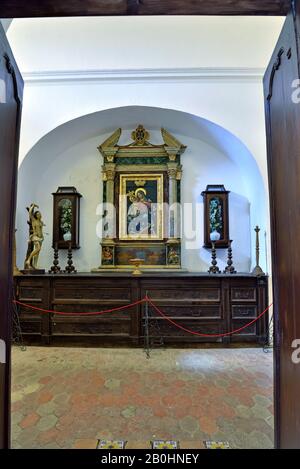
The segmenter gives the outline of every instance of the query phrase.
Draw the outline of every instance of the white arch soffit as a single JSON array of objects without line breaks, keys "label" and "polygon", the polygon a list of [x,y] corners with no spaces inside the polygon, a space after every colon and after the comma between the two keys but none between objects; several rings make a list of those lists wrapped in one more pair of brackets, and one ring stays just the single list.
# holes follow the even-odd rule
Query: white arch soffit
[{"label": "white arch soffit", "polygon": [[[53,129],[36,142],[22,160],[19,168],[20,172],[26,171],[26,164],[29,160],[38,166],[52,161],[63,152],[82,141],[99,136],[99,145],[103,139],[103,134],[111,134],[115,129],[120,127],[124,130],[132,130],[140,123],[150,130],[159,130],[162,126],[175,135],[180,135],[184,144],[184,136],[199,139],[216,148],[224,154],[238,166],[243,176],[246,192],[253,195],[253,181],[255,181],[257,194],[262,200],[266,200],[266,189],[264,185],[263,178],[256,161],[252,154],[241,140],[229,131],[219,125],[201,117],[186,112],[163,108],[140,106],[127,106],[99,111],[81,116],[66,122]],[[120,141],[125,144],[129,141],[122,142],[122,135]]]},{"label": "white arch soffit", "polygon": [[13,20],[14,19],[1,19],[1,22],[5,32],[7,34],[9,27],[10,27]]}]

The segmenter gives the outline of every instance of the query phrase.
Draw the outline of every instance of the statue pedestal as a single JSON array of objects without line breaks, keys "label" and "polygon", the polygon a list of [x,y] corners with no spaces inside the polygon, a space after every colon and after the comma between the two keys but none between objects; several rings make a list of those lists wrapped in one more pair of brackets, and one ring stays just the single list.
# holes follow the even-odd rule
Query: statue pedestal
[{"label": "statue pedestal", "polygon": [[20,271],[22,272],[21,273],[25,275],[41,275],[45,274],[45,269],[24,269]]}]

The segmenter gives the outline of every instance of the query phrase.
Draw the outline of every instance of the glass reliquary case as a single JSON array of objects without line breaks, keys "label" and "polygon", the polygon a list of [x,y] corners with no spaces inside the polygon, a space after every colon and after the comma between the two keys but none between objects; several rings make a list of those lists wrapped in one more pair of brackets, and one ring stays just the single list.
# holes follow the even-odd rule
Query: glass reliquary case
[{"label": "glass reliquary case", "polygon": [[53,248],[57,247],[59,249],[67,249],[71,246],[74,249],[80,249],[79,240],[80,207],[80,202],[81,194],[77,192],[76,187],[58,187],[57,191],[53,195]]},{"label": "glass reliquary case", "polygon": [[228,201],[230,192],[225,189],[224,185],[208,185],[205,191],[202,192],[204,203],[204,247],[208,248],[212,248],[212,242],[214,242],[216,248],[228,248],[230,239],[229,234],[229,203]]}]

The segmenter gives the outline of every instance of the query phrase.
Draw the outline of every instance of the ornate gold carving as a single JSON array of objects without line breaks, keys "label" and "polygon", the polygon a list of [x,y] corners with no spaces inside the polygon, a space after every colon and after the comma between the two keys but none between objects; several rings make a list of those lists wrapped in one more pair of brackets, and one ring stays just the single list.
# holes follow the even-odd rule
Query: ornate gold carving
[{"label": "ornate gold carving", "polygon": [[114,181],[115,175],[115,171],[111,170],[108,170],[107,169],[106,174],[107,181]]},{"label": "ornate gold carving", "polygon": [[178,178],[178,174],[181,170],[182,169],[181,165],[179,165],[175,162],[171,162],[167,163],[167,165],[168,170],[167,171],[170,179],[176,179]]},{"label": "ornate gold carving", "polygon": [[141,259],[137,258],[135,259],[130,259],[130,261],[129,261],[134,267],[134,269],[132,273],[134,275],[141,275],[142,273],[140,269],[140,266],[145,262],[144,259]]},{"label": "ornate gold carving", "polygon": [[106,158],[107,162],[112,163],[114,162],[114,159],[115,155],[110,155],[106,156]]},{"label": "ornate gold carving", "polygon": [[136,172],[137,169],[143,173],[152,172],[162,172],[167,171],[167,165],[160,165],[148,164],[150,165],[144,164],[135,165],[131,164],[133,165],[117,165],[116,167],[116,171],[119,172],[127,172],[125,173],[132,172]]},{"label": "ornate gold carving", "polygon": [[117,129],[114,133],[99,146],[98,149],[105,159],[105,162],[113,163],[115,158],[130,158],[134,157],[139,158],[143,157],[152,158],[166,158],[166,161],[176,161],[177,156],[181,155],[185,151],[186,147],[183,145],[165,129],[161,129],[161,131],[164,143],[161,145],[157,145],[151,144],[148,140],[150,136],[149,132],[141,125],[139,125],[136,130],[132,132],[133,143],[123,146],[117,145],[121,135],[121,129]]},{"label": "ornate gold carving", "polygon": [[150,145],[149,144],[148,140],[150,136],[149,132],[144,129],[143,125],[139,125],[136,129],[137,130],[133,131],[131,135],[135,145],[139,146],[143,146],[146,144]]},{"label": "ornate gold carving", "polygon": [[176,179],[177,173],[177,169],[168,169],[168,176],[172,179]]},{"label": "ornate gold carving", "polygon": [[176,161],[177,154],[176,152],[174,153],[168,153],[169,161],[174,162]]},{"label": "ornate gold carving", "polygon": [[[177,183],[181,178],[180,156],[187,148],[182,144],[165,129],[161,129],[163,144],[153,144],[149,141],[150,133],[140,124],[131,134],[133,141],[126,145],[118,145],[122,129],[118,129],[97,148],[104,157],[103,170],[103,180],[107,181],[106,188],[106,200],[116,205],[119,222],[116,243],[123,242],[128,249],[128,254],[137,242],[142,250],[149,250],[149,243],[154,240],[152,260],[147,261],[145,268],[153,268],[176,269],[180,268],[180,239],[176,240],[176,244],[167,248],[166,236],[171,236],[171,230],[168,234],[164,232],[167,226],[164,220],[165,216],[163,202],[176,203],[177,197]],[[129,268],[129,259],[140,256],[135,254],[127,259],[121,259],[121,252],[116,248],[113,268],[120,267],[120,269]],[[105,257],[103,268],[108,268],[111,261],[111,249],[105,249],[103,253]],[[107,238],[103,239],[104,246],[111,248],[112,244],[112,233],[107,231]],[[119,180],[119,201],[115,200],[115,186]],[[160,255],[156,253],[159,240],[165,248]],[[164,187],[164,180],[167,172],[169,176],[169,184]],[[135,222],[137,222],[137,230],[135,230]],[[152,181],[157,180],[157,185]]]},{"label": "ornate gold carving", "polygon": [[134,182],[137,187],[144,186],[146,184],[146,180],[137,180]]},{"label": "ornate gold carving", "polygon": [[121,128],[119,128],[108,138],[98,147],[99,150],[102,154],[103,149],[114,147],[116,146],[120,138],[122,132]]},{"label": "ornate gold carving", "polygon": [[104,164],[102,168],[102,175],[103,181],[114,181],[115,177],[115,171],[116,165],[114,164]]},{"label": "ornate gold carving", "polygon": [[176,178],[179,182],[181,180],[182,176],[182,166],[180,166],[182,165],[178,166],[176,174]]},{"label": "ornate gold carving", "polygon": [[164,142],[167,147],[175,148],[180,149],[185,149],[186,147],[182,144],[172,135],[166,130],[162,128],[161,131]]}]

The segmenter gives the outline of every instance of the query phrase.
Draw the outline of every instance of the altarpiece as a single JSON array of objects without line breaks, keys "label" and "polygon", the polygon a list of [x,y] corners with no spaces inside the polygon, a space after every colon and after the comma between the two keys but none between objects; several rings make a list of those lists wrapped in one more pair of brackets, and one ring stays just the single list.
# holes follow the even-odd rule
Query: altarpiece
[{"label": "altarpiece", "polygon": [[181,156],[187,148],[165,129],[161,129],[163,142],[160,146],[149,142],[150,134],[141,124],[131,134],[133,142],[127,145],[118,145],[123,130],[118,129],[103,143],[98,148],[104,160],[102,169],[103,189],[103,217],[101,251],[101,266],[96,271],[104,269],[122,269],[131,267],[131,261],[137,258],[142,259],[144,268],[151,269],[181,269],[180,206],[181,181],[182,173]]}]

